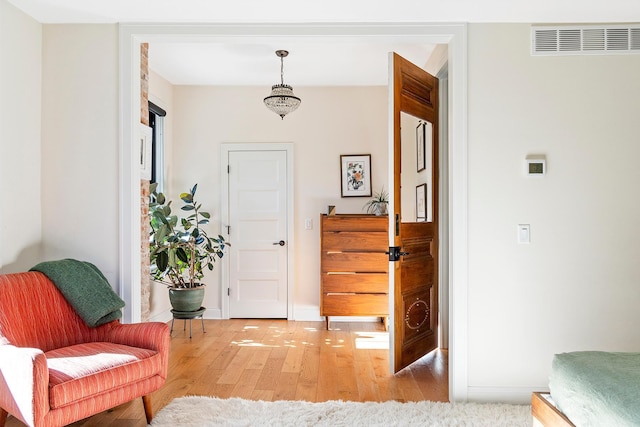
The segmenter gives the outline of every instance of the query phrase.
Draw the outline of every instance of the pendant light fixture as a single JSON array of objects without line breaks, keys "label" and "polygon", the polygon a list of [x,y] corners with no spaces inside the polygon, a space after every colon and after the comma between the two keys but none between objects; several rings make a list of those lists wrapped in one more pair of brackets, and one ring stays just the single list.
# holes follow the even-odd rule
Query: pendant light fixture
[{"label": "pendant light fixture", "polygon": [[278,50],[274,53],[281,59],[281,84],[272,85],[272,90],[270,96],[265,97],[264,100],[265,105],[272,111],[279,115],[283,120],[285,115],[297,109],[301,102],[300,98],[294,95],[293,88],[289,85],[284,84],[283,73],[283,58],[288,55],[288,51],[284,50]]}]

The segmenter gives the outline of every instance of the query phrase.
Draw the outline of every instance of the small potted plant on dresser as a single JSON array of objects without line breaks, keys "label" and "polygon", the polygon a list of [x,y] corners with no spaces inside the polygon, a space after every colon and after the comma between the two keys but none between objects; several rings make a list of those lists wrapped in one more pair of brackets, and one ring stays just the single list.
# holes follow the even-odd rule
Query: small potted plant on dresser
[{"label": "small potted plant on dresser", "polygon": [[373,198],[366,203],[363,208],[369,214],[374,214],[377,216],[383,216],[388,214],[388,193],[384,189],[384,187],[382,187],[381,191],[373,194]]},{"label": "small potted plant on dresser", "polygon": [[171,304],[175,312],[189,312],[201,310],[205,286],[201,281],[204,276],[204,267],[213,270],[216,258],[222,258],[225,247],[230,244],[222,236],[209,237],[202,226],[209,222],[210,214],[201,210],[201,204],[195,201],[197,183],[187,192],[179,195],[183,203],[181,210],[185,212],[185,216],[179,217],[171,212],[171,204],[162,193],[157,193],[157,183],[150,186],[149,216],[150,220],[150,267],[152,280],[165,285],[169,288],[169,295]]}]

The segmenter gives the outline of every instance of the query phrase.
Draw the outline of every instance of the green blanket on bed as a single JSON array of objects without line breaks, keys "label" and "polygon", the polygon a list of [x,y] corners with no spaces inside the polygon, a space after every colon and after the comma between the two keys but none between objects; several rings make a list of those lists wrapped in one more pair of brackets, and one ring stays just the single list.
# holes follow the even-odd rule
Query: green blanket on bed
[{"label": "green blanket on bed", "polygon": [[121,309],[125,306],[124,302],[113,290],[105,277],[96,266],[90,263],[71,259],[65,259],[54,261],[42,262],[33,267],[30,271],[39,271],[46,275],[56,286],[88,326],[95,327],[122,318]]},{"label": "green blanket on bed", "polygon": [[599,351],[583,351],[557,354],[553,358],[549,387],[552,397],[560,409],[575,425],[580,427],[593,426],[619,427],[640,426],[640,353],[603,352]]}]

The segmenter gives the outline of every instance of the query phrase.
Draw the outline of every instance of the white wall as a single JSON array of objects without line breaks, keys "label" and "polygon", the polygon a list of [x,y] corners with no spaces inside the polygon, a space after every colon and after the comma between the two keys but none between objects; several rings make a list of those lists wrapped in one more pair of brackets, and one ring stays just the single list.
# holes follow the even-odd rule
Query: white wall
[{"label": "white wall", "polygon": [[39,261],[41,233],[41,159],[40,150],[41,124],[41,72],[42,26],[34,20],[5,1],[0,0],[0,272],[7,273],[27,270]]},{"label": "white wall", "polygon": [[118,113],[119,109],[118,88],[118,34],[116,25],[43,25],[42,148],[42,167],[43,243],[44,259],[75,258],[91,262],[101,269],[113,287],[117,289],[118,275],[118,227],[119,207],[118,184],[119,154]]},{"label": "white wall", "polygon": [[[198,197],[212,215],[211,230],[218,233],[220,213],[219,162],[220,143],[273,142],[294,142],[295,205],[294,210],[295,243],[294,314],[295,319],[319,319],[319,214],[326,212],[327,205],[336,205],[338,213],[361,213],[367,198],[340,198],[340,154],[372,154],[372,187],[377,192],[387,181],[387,87],[346,88],[342,87],[309,88],[295,87],[295,93],[303,99],[300,108],[282,120],[264,106],[262,100],[270,92],[268,87],[207,87],[179,86],[174,88],[174,143],[172,161],[174,194],[169,196],[179,202],[177,195],[198,182]],[[208,285],[204,306],[213,309],[221,309],[218,266],[206,279]],[[313,230],[304,230],[304,218],[313,219]]]},{"label": "white wall", "polygon": [[[531,388],[546,389],[553,353],[578,350],[640,351],[640,309],[640,200],[638,196],[640,145],[640,99],[640,55],[543,57],[530,57],[530,26],[525,24],[509,25],[469,25],[468,87],[469,173],[469,398],[519,396],[526,400]],[[545,178],[531,179],[523,175],[523,161],[528,154],[546,154],[548,170]],[[531,245],[517,245],[516,226],[521,223],[531,224]]]}]

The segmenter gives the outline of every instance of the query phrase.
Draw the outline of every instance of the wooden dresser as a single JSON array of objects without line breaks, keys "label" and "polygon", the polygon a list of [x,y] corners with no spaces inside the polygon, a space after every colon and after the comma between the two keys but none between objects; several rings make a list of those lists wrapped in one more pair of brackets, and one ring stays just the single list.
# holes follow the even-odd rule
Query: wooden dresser
[{"label": "wooden dresser", "polygon": [[320,218],[321,248],[321,291],[320,314],[326,317],[326,325],[329,330],[329,316],[373,316],[382,317],[386,327],[387,317],[389,313],[388,302],[388,257],[385,253],[388,249],[388,216],[382,216],[346,214],[329,216],[323,213]]}]

